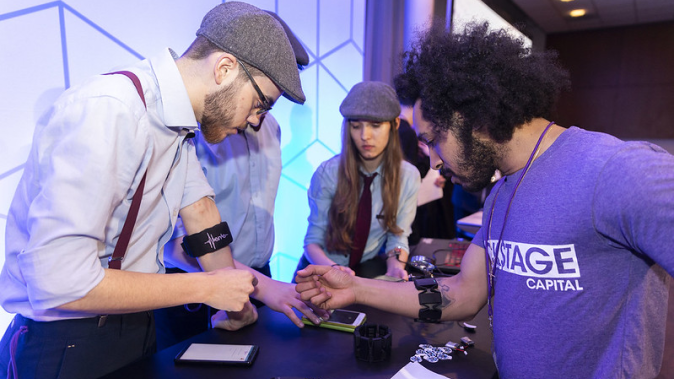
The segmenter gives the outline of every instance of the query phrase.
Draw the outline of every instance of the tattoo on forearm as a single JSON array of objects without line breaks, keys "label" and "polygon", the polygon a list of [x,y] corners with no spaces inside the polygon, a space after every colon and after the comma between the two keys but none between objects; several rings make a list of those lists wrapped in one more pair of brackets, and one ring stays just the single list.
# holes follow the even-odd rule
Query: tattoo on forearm
[{"label": "tattoo on forearm", "polygon": [[452,299],[449,298],[449,294],[450,286],[445,283],[443,284],[439,284],[439,288],[442,296],[442,302],[439,308],[443,309],[447,307],[452,303]]}]

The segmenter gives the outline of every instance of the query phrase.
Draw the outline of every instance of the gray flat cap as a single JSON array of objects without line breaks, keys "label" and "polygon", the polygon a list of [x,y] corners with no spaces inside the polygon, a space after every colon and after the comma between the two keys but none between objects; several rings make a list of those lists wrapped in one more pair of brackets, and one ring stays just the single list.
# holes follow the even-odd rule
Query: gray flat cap
[{"label": "gray flat cap", "polygon": [[370,81],[364,81],[353,86],[340,106],[340,113],[347,119],[356,119],[381,122],[393,120],[400,115],[401,110],[398,98],[394,89],[384,82]]},{"label": "gray flat cap", "polygon": [[284,91],[284,96],[294,102],[303,104],[306,99],[302,89],[296,59],[291,45],[281,24],[272,16],[256,7],[242,2],[228,1],[217,6],[206,14],[196,34],[204,37],[224,51],[229,53],[246,63],[259,69],[280,88]]},{"label": "gray flat cap", "polygon": [[305,66],[309,64],[309,57],[307,52],[304,48],[299,40],[286,23],[277,14],[270,11],[265,11],[276,19],[281,24],[285,31],[294,52],[298,66]]}]

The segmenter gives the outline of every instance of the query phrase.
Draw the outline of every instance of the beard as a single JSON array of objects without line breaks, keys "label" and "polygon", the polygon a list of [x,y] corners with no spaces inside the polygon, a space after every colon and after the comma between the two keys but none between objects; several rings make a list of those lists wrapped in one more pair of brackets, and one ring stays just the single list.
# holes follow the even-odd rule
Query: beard
[{"label": "beard", "polygon": [[469,192],[478,192],[490,185],[494,174],[497,168],[498,157],[499,155],[496,147],[492,142],[485,143],[471,136],[465,143],[462,152],[463,158],[458,163],[458,167],[463,174],[460,178],[462,188]]},{"label": "beard", "polygon": [[204,138],[207,142],[212,144],[221,142],[226,137],[223,134],[223,129],[233,128],[232,123],[233,123],[234,113],[236,106],[235,95],[236,97],[235,83],[214,93],[206,95],[204,102],[204,110],[200,124],[200,128]]}]

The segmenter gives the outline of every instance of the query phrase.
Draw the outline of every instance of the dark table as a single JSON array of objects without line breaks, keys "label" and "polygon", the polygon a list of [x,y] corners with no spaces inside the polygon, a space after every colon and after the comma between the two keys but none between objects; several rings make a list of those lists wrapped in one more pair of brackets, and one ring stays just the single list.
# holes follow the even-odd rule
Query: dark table
[{"label": "dark table", "polygon": [[[354,336],[350,333],[309,326],[299,329],[284,315],[273,311],[267,307],[260,308],[258,322],[235,332],[213,329],[161,351],[150,357],[121,369],[105,377],[109,379],[160,378],[208,378],[267,379],[279,376],[322,379],[356,379],[360,378],[377,379],[389,379],[408,363],[422,342],[441,347],[448,341],[459,342],[461,337],[467,336],[475,342],[474,347],[468,348],[468,355],[454,351],[453,359],[434,363],[423,361],[422,365],[436,373],[455,379],[470,379],[491,378],[496,371],[490,354],[491,334],[484,308],[469,324],[478,325],[475,333],[468,332],[455,322],[436,324],[418,323],[411,319],[363,306],[352,306],[347,309],[366,312],[368,322],[387,325],[392,331],[392,351],[390,360],[377,363],[369,363],[357,360],[354,355]],[[191,342],[207,343],[255,344],[260,346],[259,354],[251,367],[174,364],[173,358]]]}]

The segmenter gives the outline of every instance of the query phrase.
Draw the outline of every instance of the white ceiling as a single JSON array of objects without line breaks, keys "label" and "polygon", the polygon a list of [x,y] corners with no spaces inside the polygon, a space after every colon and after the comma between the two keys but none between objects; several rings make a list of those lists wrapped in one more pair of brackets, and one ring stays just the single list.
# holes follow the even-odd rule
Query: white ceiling
[{"label": "white ceiling", "polygon": [[[641,24],[674,20],[674,0],[577,0],[566,2],[559,0],[511,0],[543,30],[547,33],[563,32]],[[574,19],[567,15],[572,9],[583,8],[587,10],[586,16]]]}]

